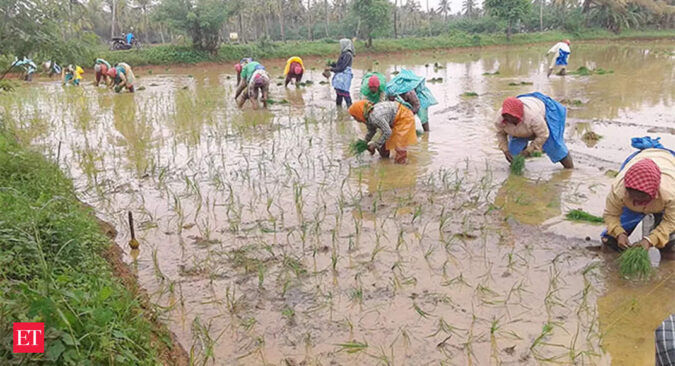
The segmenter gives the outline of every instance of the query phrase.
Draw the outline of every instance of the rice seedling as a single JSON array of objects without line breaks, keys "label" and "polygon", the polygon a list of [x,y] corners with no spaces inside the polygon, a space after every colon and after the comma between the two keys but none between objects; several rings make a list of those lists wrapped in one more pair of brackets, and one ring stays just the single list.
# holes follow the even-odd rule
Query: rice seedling
[{"label": "rice seedling", "polygon": [[573,221],[581,222],[600,223],[604,222],[603,218],[590,214],[586,212],[581,209],[570,210],[566,215],[566,219]]},{"label": "rice seedling", "polygon": [[343,351],[351,354],[360,352],[366,350],[368,347],[368,343],[364,342],[359,342],[355,340],[352,341],[338,344],[335,345],[339,347],[339,351]]},{"label": "rice seedling", "polygon": [[479,96],[479,94],[475,92],[471,91],[469,92],[465,92],[460,96],[467,97],[475,97]]},{"label": "rice seedling", "polygon": [[525,159],[523,155],[518,155],[514,157],[510,165],[510,173],[518,176],[522,176],[525,166]]},{"label": "rice seedling", "polygon": [[622,253],[619,258],[619,272],[624,278],[641,279],[645,279],[649,277],[653,269],[650,262],[647,250],[640,246],[635,246],[630,248],[629,248]]},{"label": "rice seedling", "polygon": [[360,155],[368,149],[368,144],[365,140],[359,139],[354,141],[349,145],[349,150],[351,154],[356,156]]}]

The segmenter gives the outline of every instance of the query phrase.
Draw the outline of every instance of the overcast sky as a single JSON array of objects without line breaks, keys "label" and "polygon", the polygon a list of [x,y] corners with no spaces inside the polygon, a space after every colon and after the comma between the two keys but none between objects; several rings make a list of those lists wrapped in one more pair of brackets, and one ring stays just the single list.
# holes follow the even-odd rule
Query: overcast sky
[{"label": "overcast sky", "polygon": [[[452,14],[456,14],[459,11],[461,11],[463,0],[450,0],[451,12]],[[438,6],[439,0],[428,0],[429,8],[437,8]],[[427,11],[427,0],[415,0],[419,2],[423,10]],[[482,0],[477,0],[475,3],[482,7]],[[399,5],[402,1],[404,3],[408,0],[399,0]]]}]

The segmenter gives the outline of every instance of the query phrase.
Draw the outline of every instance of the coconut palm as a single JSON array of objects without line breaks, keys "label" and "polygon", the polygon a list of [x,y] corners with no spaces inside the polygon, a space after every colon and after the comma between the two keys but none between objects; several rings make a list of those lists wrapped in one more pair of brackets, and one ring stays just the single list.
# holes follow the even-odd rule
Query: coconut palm
[{"label": "coconut palm", "polygon": [[447,16],[448,14],[451,10],[449,0],[440,0],[439,5],[437,9],[438,13],[443,14],[444,16],[444,20],[448,21],[447,20]]},{"label": "coconut palm", "polygon": [[476,13],[475,9],[476,7],[475,0],[464,0],[462,8],[464,15],[471,17],[475,15]]}]

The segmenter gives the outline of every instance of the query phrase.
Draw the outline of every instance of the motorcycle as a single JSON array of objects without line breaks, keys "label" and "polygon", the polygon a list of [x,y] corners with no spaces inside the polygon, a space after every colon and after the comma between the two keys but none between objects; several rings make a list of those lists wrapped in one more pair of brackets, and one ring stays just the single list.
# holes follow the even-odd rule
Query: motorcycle
[{"label": "motorcycle", "polygon": [[141,43],[135,38],[131,39],[131,43],[127,43],[126,41],[126,37],[122,36],[123,37],[113,37],[111,43],[111,50],[128,50],[134,47],[138,49],[141,49],[142,47]]}]

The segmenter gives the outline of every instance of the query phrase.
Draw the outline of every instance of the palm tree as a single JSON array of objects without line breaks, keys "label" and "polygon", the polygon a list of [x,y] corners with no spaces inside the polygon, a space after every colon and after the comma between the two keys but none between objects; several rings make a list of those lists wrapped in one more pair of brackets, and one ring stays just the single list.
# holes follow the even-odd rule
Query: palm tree
[{"label": "palm tree", "polygon": [[450,4],[448,0],[440,0],[439,5],[437,9],[438,13],[440,13],[444,15],[444,20],[447,21],[447,16],[450,11],[451,11]]},{"label": "palm tree", "polygon": [[145,38],[149,37],[148,36],[149,30],[148,17],[147,15],[149,7],[153,4],[151,0],[135,0],[136,3],[138,7],[141,11],[143,19],[143,31],[145,34]]},{"label": "palm tree", "polygon": [[464,0],[462,10],[463,10],[465,15],[471,17],[475,15],[475,1],[473,0]]}]

